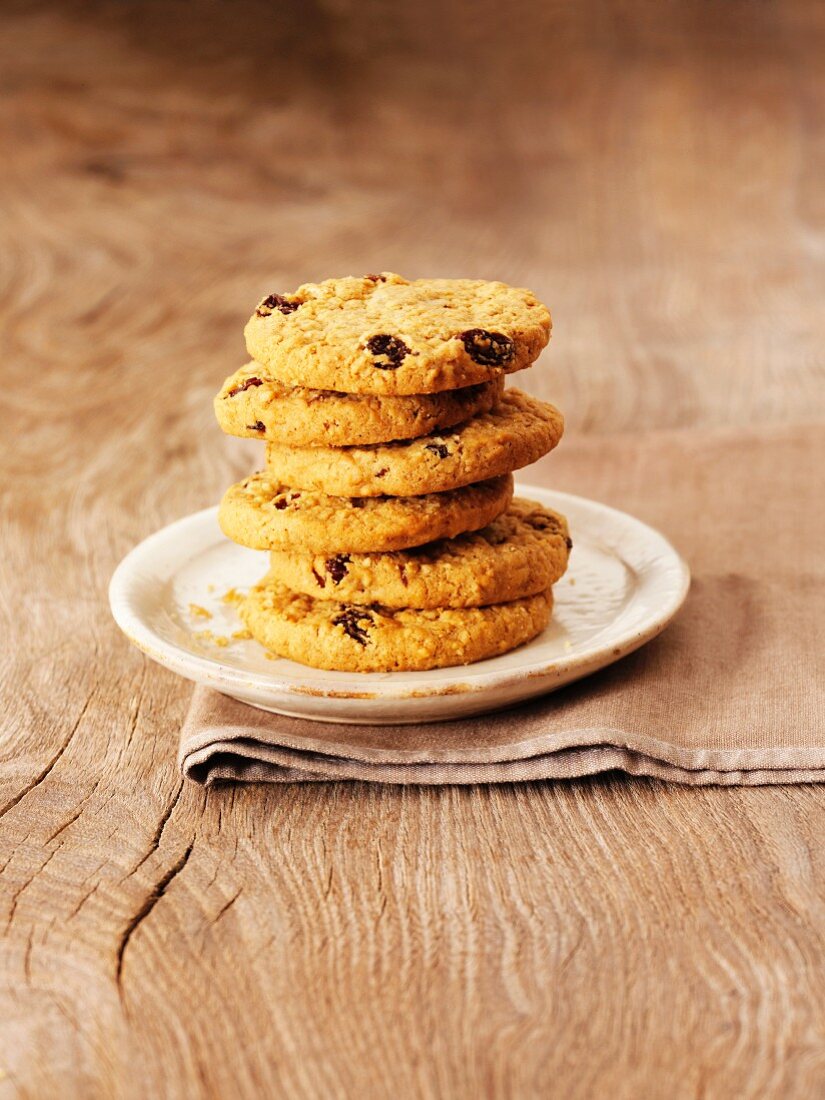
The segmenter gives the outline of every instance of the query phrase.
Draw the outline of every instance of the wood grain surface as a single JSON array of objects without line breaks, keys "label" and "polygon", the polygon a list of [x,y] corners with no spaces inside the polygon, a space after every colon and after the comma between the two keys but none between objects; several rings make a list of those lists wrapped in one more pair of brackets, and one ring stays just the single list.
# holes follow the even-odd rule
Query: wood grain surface
[{"label": "wood grain surface", "polygon": [[3,373],[0,715],[0,1097],[809,1097],[825,1095],[825,792],[818,787],[692,790],[624,778],[477,789],[402,789],[354,784],[209,790],[181,784],[174,750],[190,687],[130,649],[109,618],[105,587],[119,557],[155,528],[210,503],[251,463],[248,445],[223,438],[212,420],[211,395],[242,360],[241,326],[259,295],[329,274],[377,270],[493,277],[531,286],[552,305],[554,344],[524,384],[566,410],[569,435],[822,417],[825,9],[815,2],[540,3],[247,2],[7,3],[0,27],[0,368]]}]

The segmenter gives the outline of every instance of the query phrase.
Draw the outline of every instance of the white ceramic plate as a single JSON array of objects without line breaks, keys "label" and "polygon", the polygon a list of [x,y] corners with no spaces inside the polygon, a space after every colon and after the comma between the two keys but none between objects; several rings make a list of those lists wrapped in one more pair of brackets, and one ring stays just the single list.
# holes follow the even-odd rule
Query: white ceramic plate
[{"label": "white ceramic plate", "polygon": [[[316,670],[285,659],[270,659],[255,641],[231,639],[242,626],[233,606],[221,598],[232,587],[243,590],[266,573],[267,555],[234,545],[221,534],[214,507],[179,520],[143,541],[119,564],[110,584],[110,601],[115,620],[130,640],[150,657],[179,674],[260,708],[315,720],[382,724],[447,719],[497,708],[557,689],[619,659],[660,633],[681,606],[690,584],[687,566],[661,534],[627,514],[580,497],[521,484],[516,492],[561,511],[568,519],[574,544],[567,575],[554,587],[555,607],[550,627],[530,643],[508,654],[469,665],[422,672],[348,673]],[[212,613],[210,619],[192,614],[192,603]],[[217,646],[209,635],[230,638],[228,646]]]}]

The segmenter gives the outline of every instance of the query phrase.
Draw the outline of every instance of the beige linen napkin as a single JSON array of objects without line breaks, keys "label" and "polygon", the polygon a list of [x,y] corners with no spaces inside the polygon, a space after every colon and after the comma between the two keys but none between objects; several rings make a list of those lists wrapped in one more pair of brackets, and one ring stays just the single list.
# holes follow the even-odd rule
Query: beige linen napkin
[{"label": "beige linen napkin", "polygon": [[758,784],[825,780],[825,682],[822,472],[825,468],[825,424],[707,433],[678,432],[566,441],[558,453],[529,470],[530,481],[585,495],[628,511],[661,529],[687,559],[693,571],[693,587],[683,610],[661,637],[600,673],[516,709],[445,723],[384,727],[316,723],[261,712],[201,687],[197,688],[181,734],[180,763],[185,776],[204,783],[225,780],[282,782],[341,779],[430,784],[493,782],[582,776],[612,769],[693,784]]}]

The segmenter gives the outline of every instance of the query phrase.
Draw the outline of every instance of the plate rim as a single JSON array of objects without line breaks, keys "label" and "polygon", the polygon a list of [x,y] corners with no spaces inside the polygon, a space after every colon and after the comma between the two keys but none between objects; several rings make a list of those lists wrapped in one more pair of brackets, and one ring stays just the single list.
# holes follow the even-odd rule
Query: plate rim
[{"label": "plate rim", "polygon": [[130,596],[141,564],[159,542],[167,540],[178,529],[210,515],[217,525],[217,504],[176,519],[140,541],[119,561],[108,585],[109,604],[114,620],[127,639],[150,658],[190,680],[214,685],[218,690],[253,690],[296,700],[310,697],[346,701],[408,701],[505,689],[524,680],[553,676],[569,681],[570,673],[582,668],[582,675],[609,650],[613,661],[629,654],[662,632],[683,605],[691,584],[690,568],[671,542],[658,530],[629,513],[592,498],[517,481],[515,492],[549,494],[564,507],[564,502],[596,508],[623,524],[640,530],[647,540],[657,542],[661,557],[674,572],[674,589],[670,600],[644,625],[630,634],[565,657],[535,660],[504,670],[471,671],[474,665],[455,666],[455,679],[437,684],[427,680],[428,671],[420,673],[420,679],[400,683],[388,672],[386,680],[364,684],[364,690],[357,690],[358,678],[367,674],[354,672],[352,689],[336,688],[323,684],[328,671],[307,666],[307,683],[254,671],[242,671],[213,657],[196,654],[158,636],[134,607]]}]

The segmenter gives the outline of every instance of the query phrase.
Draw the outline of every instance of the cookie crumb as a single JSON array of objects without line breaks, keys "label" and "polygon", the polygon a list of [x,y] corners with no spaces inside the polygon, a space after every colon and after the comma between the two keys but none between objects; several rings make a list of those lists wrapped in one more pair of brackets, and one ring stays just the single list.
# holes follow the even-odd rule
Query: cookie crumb
[{"label": "cookie crumb", "polygon": [[213,617],[211,612],[202,606],[194,603],[189,603],[189,613],[194,617],[206,619],[210,619]]},{"label": "cookie crumb", "polygon": [[222,602],[231,605],[238,605],[243,601],[244,597],[243,593],[238,592],[235,587],[230,587],[221,598]]},{"label": "cookie crumb", "polygon": [[252,638],[251,634],[246,628],[240,629],[232,633],[231,637],[235,640],[248,640]]},{"label": "cookie crumb", "polygon": [[197,640],[211,643],[219,647],[227,647],[229,644],[229,638],[224,635],[216,635],[209,629],[197,632],[192,636]]}]

